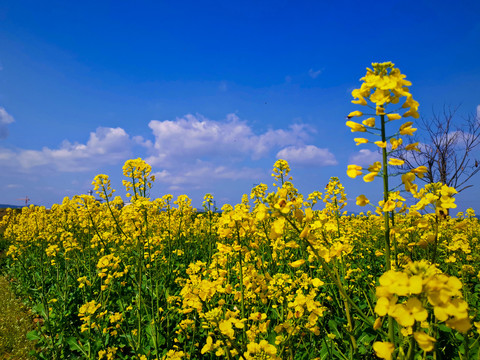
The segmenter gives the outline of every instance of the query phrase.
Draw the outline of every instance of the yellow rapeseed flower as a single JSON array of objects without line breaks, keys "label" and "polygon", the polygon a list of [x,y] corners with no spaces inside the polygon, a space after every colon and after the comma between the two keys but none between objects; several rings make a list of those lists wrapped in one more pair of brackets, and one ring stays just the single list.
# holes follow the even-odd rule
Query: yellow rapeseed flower
[{"label": "yellow rapeseed flower", "polygon": [[375,141],[374,144],[381,148],[386,148],[387,145],[385,141]]},{"label": "yellow rapeseed flower", "polygon": [[362,174],[361,169],[362,171],[362,167],[357,165],[355,165],[351,164],[353,165],[348,165],[347,174],[350,178],[354,178]]},{"label": "yellow rapeseed flower", "polygon": [[368,139],[362,138],[354,138],[354,140],[356,143],[356,145],[364,144],[369,142]]},{"label": "yellow rapeseed flower", "polygon": [[375,118],[373,117],[369,117],[371,118],[368,118],[363,121],[362,122],[363,125],[370,127],[375,127]]},{"label": "yellow rapeseed flower", "polygon": [[374,179],[376,175],[377,177],[378,173],[376,172],[371,172],[369,173],[363,177],[363,180],[366,182],[372,182]]},{"label": "yellow rapeseed flower", "polygon": [[297,268],[301,266],[305,263],[305,260],[304,259],[300,259],[298,260],[287,264],[290,264],[288,265],[294,268]]},{"label": "yellow rapeseed flower", "polygon": [[436,341],[436,339],[430,336],[424,332],[414,332],[414,337],[418,344],[421,349],[427,352],[432,351],[434,348],[434,344]]},{"label": "yellow rapeseed flower", "polygon": [[388,120],[392,121],[394,120],[398,120],[402,118],[402,116],[400,114],[396,113],[392,114],[387,114],[387,116]]},{"label": "yellow rapeseed flower", "polygon": [[376,354],[379,358],[387,360],[391,360],[392,358],[392,354],[394,350],[394,345],[390,342],[376,342],[373,344],[373,348]]},{"label": "yellow rapeseed flower", "polygon": [[352,121],[348,121],[347,120],[346,125],[351,128],[351,132],[366,132],[366,128],[361,124]]},{"label": "yellow rapeseed flower", "polygon": [[363,116],[363,113],[360,111],[354,111],[350,113],[347,116],[348,120],[349,119],[353,117],[358,117]]},{"label": "yellow rapeseed flower", "polygon": [[356,198],[356,205],[360,206],[364,206],[370,203],[369,199],[367,199],[365,195],[361,195]]},{"label": "yellow rapeseed flower", "polygon": [[400,159],[394,158],[390,158],[388,162],[389,165],[396,166],[400,166],[404,164],[405,162],[405,161]]}]

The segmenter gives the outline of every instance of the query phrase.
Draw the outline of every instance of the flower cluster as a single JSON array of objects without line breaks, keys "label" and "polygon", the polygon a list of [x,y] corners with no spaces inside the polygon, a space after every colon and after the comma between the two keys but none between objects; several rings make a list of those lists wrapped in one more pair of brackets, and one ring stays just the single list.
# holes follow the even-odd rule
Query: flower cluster
[{"label": "flower cluster", "polygon": [[114,191],[116,190],[111,188],[111,182],[108,176],[104,174],[100,174],[95,176],[93,181],[92,182],[93,187],[94,185],[94,189],[97,193],[102,199],[107,201],[113,196]]},{"label": "flower cluster", "polygon": [[81,326],[81,332],[87,331],[88,330],[92,328],[96,328],[99,326],[92,319],[92,317],[101,306],[101,304],[99,304],[94,300],[92,300],[82,305],[79,310],[78,315],[80,319],[83,323]]},{"label": "flower cluster", "polygon": [[127,197],[132,197],[132,200],[135,200],[139,197],[147,197],[147,192],[152,187],[152,183],[155,179],[155,175],[150,175],[152,169],[150,165],[140,158],[139,158],[126,161],[123,167],[123,174],[130,180],[123,180],[123,184],[127,191]]},{"label": "flower cluster", "polygon": [[[419,190],[413,181],[426,172],[421,167],[401,176],[408,191],[418,197],[418,203],[407,208],[404,195],[395,189],[378,204],[377,211],[357,215],[346,213],[347,194],[338,178],[332,177],[325,188],[305,196],[294,186],[286,160],[277,160],[273,173],[275,185],[272,192],[266,184],[257,185],[235,205],[226,204],[217,213],[213,194],[205,194],[202,212],[196,212],[189,197],[181,195],[175,200],[170,193],[156,199],[146,198],[151,169],[138,159],[126,163],[127,186],[133,201],[126,207],[120,197],[114,197],[107,175],[98,176],[94,183],[105,201],[98,201],[92,196],[80,195],[47,209],[33,206],[9,213],[0,223],[2,241],[6,242],[8,265],[42,322],[37,333],[42,351],[49,357],[127,359],[190,359],[211,358],[250,359],[339,358],[370,359],[376,355],[382,358],[416,358],[433,349],[443,357],[450,356],[455,348],[464,359],[480,350],[477,339],[480,326],[476,289],[480,286],[480,223],[471,209],[456,216],[439,217],[440,212],[453,208],[455,190],[435,183]],[[392,157],[368,167],[367,180],[380,176],[388,166],[398,166]],[[382,150],[395,151],[404,144],[401,138],[395,137],[378,144]],[[367,204],[370,200],[360,195],[356,203]],[[391,90],[390,105],[400,92]],[[375,127],[375,122],[368,118],[364,127]],[[435,213],[423,213],[427,207],[435,208]],[[384,115],[390,122],[399,116]],[[68,339],[68,347],[61,343],[61,339]],[[383,244],[390,236],[395,242]],[[371,303],[376,293],[378,302]]]},{"label": "flower cluster", "polygon": [[[435,339],[425,332],[432,328],[428,320],[433,314],[437,321],[444,322],[449,327],[464,333],[470,329],[471,325],[468,313],[468,305],[463,299],[461,290],[462,284],[458,278],[444,274],[435,266],[424,261],[411,262],[403,271],[390,270],[383,274],[379,280],[380,285],[376,288],[376,294],[378,298],[375,308],[375,313],[381,317],[388,315],[395,319],[402,328],[402,333],[406,336],[413,334],[419,346],[425,351],[433,351]],[[376,320],[376,329],[381,326],[380,318]]]},{"label": "flower cluster", "polygon": [[[405,161],[394,156],[401,149],[408,151],[417,150],[416,144],[404,146],[402,136],[411,135],[418,129],[412,128],[413,122],[404,122],[393,134],[387,134],[386,129],[387,123],[409,117],[418,118],[418,104],[411,95],[408,88],[411,84],[394,64],[390,62],[372,64],[373,69],[367,68],[367,74],[361,80],[363,81],[361,87],[352,91],[352,95],[355,99],[352,103],[370,107],[376,111],[372,113],[366,113],[357,110],[350,113],[346,125],[354,132],[364,132],[379,136],[381,140],[371,141],[366,138],[355,138],[356,145],[372,143],[382,150],[383,156],[383,163],[378,161],[365,168],[354,164],[348,165],[347,175],[352,178],[362,175],[364,171],[368,171],[363,178],[365,182],[372,182],[376,176],[388,177],[387,167],[392,167],[395,172]],[[401,98],[407,98],[402,106],[387,112],[387,106],[398,104]],[[361,124],[350,120],[350,118],[368,116]],[[377,123],[375,116],[379,116],[381,120]],[[367,204],[363,198],[359,203]]]}]

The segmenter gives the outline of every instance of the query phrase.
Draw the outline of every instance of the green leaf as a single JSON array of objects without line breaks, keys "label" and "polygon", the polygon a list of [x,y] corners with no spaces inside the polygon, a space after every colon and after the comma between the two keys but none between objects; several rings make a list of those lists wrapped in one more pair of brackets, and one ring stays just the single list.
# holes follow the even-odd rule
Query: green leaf
[{"label": "green leaf", "polygon": [[32,307],[32,309],[33,311],[38,314],[45,318],[46,316],[45,308],[43,304],[37,304]]},{"label": "green leaf", "polygon": [[37,330],[33,330],[29,332],[26,335],[27,340],[32,341],[36,341],[41,339],[42,338],[38,331]]},{"label": "green leaf", "polygon": [[86,353],[82,345],[81,344],[80,345],[75,337],[71,337],[67,339],[67,344],[69,345],[71,350],[75,350],[79,351],[84,354],[86,354]]}]

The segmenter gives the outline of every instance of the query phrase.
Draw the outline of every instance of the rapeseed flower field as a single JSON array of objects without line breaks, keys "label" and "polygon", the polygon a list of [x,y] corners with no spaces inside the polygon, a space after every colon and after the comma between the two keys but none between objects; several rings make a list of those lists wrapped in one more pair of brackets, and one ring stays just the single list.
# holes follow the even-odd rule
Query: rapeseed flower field
[{"label": "rapeseed flower field", "polygon": [[[347,195],[338,178],[332,177],[326,188],[305,196],[296,190],[287,161],[278,160],[272,169],[273,185],[259,184],[237,204],[215,209],[213,195],[205,194],[202,212],[195,211],[188,196],[149,198],[149,192],[154,181],[150,166],[141,159],[128,160],[123,168],[129,206],[113,192],[108,175],[97,175],[92,183],[102,202],[89,195],[73,196],[47,210],[43,207],[27,206],[19,213],[10,212],[2,220],[3,236],[8,243],[8,271],[16,277],[20,292],[41,320],[28,337],[37,341],[37,357],[47,359],[369,359],[480,359],[480,337],[480,225],[472,208],[451,218],[449,211],[455,207],[455,189],[439,183],[420,187],[414,181],[428,170],[421,167],[402,173],[403,160],[395,155],[400,151],[418,151],[417,144],[407,144],[404,138],[414,133],[413,121],[399,122],[409,117],[418,118],[418,104],[409,92],[410,81],[391,63],[374,63],[362,79],[361,87],[352,92],[353,102],[367,110],[350,112],[346,125],[353,131],[365,133],[366,137],[353,139],[360,146],[375,146],[382,154],[382,160],[366,168],[353,164],[348,166],[347,175],[354,178],[362,175],[365,182],[380,181],[383,186],[383,198],[376,206],[362,194],[357,197],[356,204],[373,209],[357,215],[346,214]],[[401,179],[401,186],[390,187],[393,175]],[[415,201],[407,206],[406,195]]]}]

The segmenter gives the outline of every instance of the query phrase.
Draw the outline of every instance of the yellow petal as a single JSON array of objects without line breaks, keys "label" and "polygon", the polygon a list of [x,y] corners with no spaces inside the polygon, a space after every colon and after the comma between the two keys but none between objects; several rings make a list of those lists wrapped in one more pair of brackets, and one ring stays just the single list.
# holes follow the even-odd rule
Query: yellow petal
[{"label": "yellow petal", "polygon": [[372,117],[365,119],[365,120],[361,122],[366,126],[371,127],[375,127],[375,118],[373,117]]},{"label": "yellow petal", "polygon": [[356,142],[356,146],[357,145],[368,143],[368,139],[362,138],[354,138],[354,141]]},{"label": "yellow petal", "polygon": [[370,202],[366,197],[365,195],[361,195],[356,198],[356,205],[360,206],[364,206],[370,203]]},{"label": "yellow petal", "polygon": [[414,332],[414,337],[418,344],[421,349],[428,352],[428,351],[432,351],[434,347],[434,342],[436,342],[436,339],[430,336],[424,332]]},{"label": "yellow petal", "polygon": [[393,344],[389,342],[376,342],[373,344],[373,348],[377,356],[382,359],[389,360],[392,358],[392,354],[394,350],[394,344]]},{"label": "yellow petal", "polygon": [[394,158],[390,158],[388,164],[394,166],[400,166],[404,164],[404,160]]},{"label": "yellow petal", "polygon": [[366,128],[361,124],[359,124],[355,122],[351,121],[347,121],[346,124],[347,126],[351,128],[351,132],[366,132]]},{"label": "yellow petal", "polygon": [[352,178],[355,178],[363,173],[361,171],[362,169],[362,167],[357,165],[348,165],[347,174],[348,176]]},{"label": "yellow petal", "polygon": [[297,268],[301,266],[305,263],[305,260],[303,259],[299,259],[299,260],[289,263],[290,266],[294,268]]},{"label": "yellow petal", "polygon": [[364,176],[363,179],[366,182],[371,182],[375,179],[373,178],[379,174],[376,172],[370,172],[370,173]]},{"label": "yellow petal", "polygon": [[389,212],[394,210],[395,208],[395,202],[391,200],[389,200],[384,204],[383,208],[383,212]]},{"label": "yellow petal", "polygon": [[396,113],[392,114],[387,114],[388,120],[392,121],[394,120],[398,120],[402,118],[402,116],[400,114]]},{"label": "yellow petal", "polygon": [[386,148],[386,144],[387,146],[386,142],[382,141],[377,141],[373,142],[379,147],[382,148]]},{"label": "yellow petal", "polygon": [[347,115],[347,118],[358,117],[363,115],[363,113],[362,112],[357,110],[358,111],[354,111]]}]

